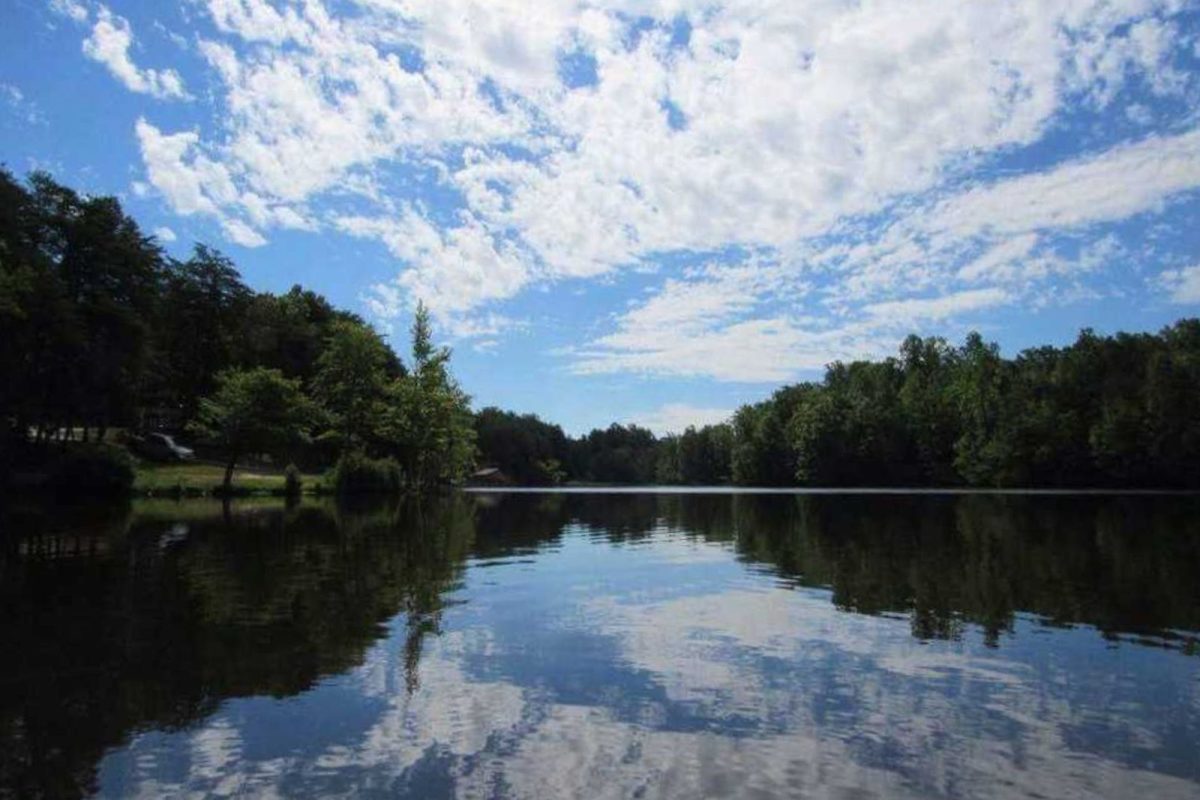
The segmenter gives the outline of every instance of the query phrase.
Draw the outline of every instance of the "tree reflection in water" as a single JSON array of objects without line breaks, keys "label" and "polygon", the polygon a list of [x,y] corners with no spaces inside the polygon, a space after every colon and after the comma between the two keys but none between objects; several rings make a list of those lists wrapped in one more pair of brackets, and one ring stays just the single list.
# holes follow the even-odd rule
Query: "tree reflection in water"
[{"label": "tree reflection in water", "polygon": [[986,645],[1003,650],[1022,614],[1048,626],[1092,625],[1107,638],[1196,654],[1200,646],[1200,508],[1192,498],[1109,497],[750,495],[588,495],[549,494],[469,495],[361,506],[145,501],[124,509],[9,509],[0,523],[0,636],[6,655],[0,663],[0,797],[80,797],[98,790],[97,764],[140,731],[180,731],[210,716],[230,698],[297,696],[359,666],[370,648],[394,635],[402,652],[404,694],[419,691],[424,643],[439,633],[471,570],[553,551],[579,535],[599,546],[625,547],[667,536],[728,552],[772,586],[829,589],[834,607],[847,613],[906,617],[919,640],[957,640],[977,626]]}]

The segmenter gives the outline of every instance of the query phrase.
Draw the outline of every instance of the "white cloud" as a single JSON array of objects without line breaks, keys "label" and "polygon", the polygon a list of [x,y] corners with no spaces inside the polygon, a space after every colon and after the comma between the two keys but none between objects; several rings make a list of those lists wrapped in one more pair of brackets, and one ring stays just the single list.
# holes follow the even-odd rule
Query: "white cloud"
[{"label": "white cloud", "polygon": [[87,21],[89,13],[85,5],[77,0],[50,0],[49,7],[54,13],[72,20],[77,23],[83,23]]},{"label": "white cloud", "polygon": [[[831,361],[890,353],[904,334],[924,324],[971,320],[973,314],[1023,298],[1031,308],[1099,296],[1082,285],[1046,289],[1046,282],[1057,276],[1088,273],[1114,262],[1125,252],[1109,237],[1101,237],[1068,258],[1043,246],[1044,233],[1075,230],[1155,210],[1181,193],[1200,186],[1200,130],[1171,137],[1154,137],[1033,173],[966,188],[942,200],[916,206],[889,225],[861,237],[803,250],[792,265],[749,263],[736,267],[710,267],[703,281],[666,280],[654,296],[618,319],[615,331],[573,351],[575,371],[586,373],[628,371],[758,382],[788,380]],[[833,306],[838,315],[815,323],[814,298]],[[1187,276],[1170,274],[1179,288],[1171,296],[1187,296]]]},{"label": "white cloud", "polygon": [[927,298],[912,298],[894,301],[889,301],[867,305],[864,310],[868,315],[880,319],[885,319],[894,324],[913,323],[926,320],[940,321],[967,312],[981,310],[1003,304],[1011,300],[1011,296],[1004,290],[995,288],[970,290]]},{"label": "white cloud", "polygon": [[[457,226],[439,229],[410,207],[406,207],[394,218],[338,217],[334,225],[352,236],[380,239],[409,268],[393,282],[372,287],[371,309],[377,316],[387,319],[397,316],[405,308],[400,296],[422,298],[444,322],[487,302],[512,297],[529,282],[533,267],[528,258],[515,244],[492,232],[476,217],[464,214]],[[481,326],[463,321],[459,331],[471,330],[473,335],[488,335],[496,332],[493,326]]]},{"label": "white cloud", "polygon": [[681,433],[689,426],[701,427],[726,422],[732,415],[734,410],[727,408],[714,408],[698,407],[683,403],[668,403],[655,410],[635,415],[628,420],[632,423],[650,429],[659,435]]},{"label": "white cloud", "polygon": [[882,324],[870,325],[855,323],[834,327],[809,326],[783,315],[714,325],[692,333],[640,339],[626,327],[619,328],[617,333],[593,341],[574,351],[573,371],[580,374],[603,374],[623,372],[709,378],[731,382],[776,383],[793,379],[802,371],[820,369],[832,361],[881,356],[895,349],[898,332]]},{"label": "white cloud", "polygon": [[1158,281],[1161,288],[1168,292],[1170,302],[1178,304],[1200,304],[1200,264],[1166,271],[1159,277]]},{"label": "white cloud", "polygon": [[165,226],[161,226],[154,229],[153,234],[160,242],[169,243],[175,242],[178,238],[175,232],[169,227]]},{"label": "white cloud", "polygon": [[1042,173],[1031,174],[971,189],[948,200],[935,209],[930,229],[963,238],[981,233],[1017,234],[1046,229],[1060,229],[1122,219],[1157,208],[1175,194],[1200,187],[1200,129],[1169,137],[1154,136],[1135,143],[1117,147],[1090,158],[1081,159]]},{"label": "white cloud", "polygon": [[0,97],[13,113],[21,118],[30,125],[46,125],[46,119],[38,105],[26,97],[20,88],[14,85],[0,82]]},{"label": "white cloud", "polygon": [[966,281],[972,281],[980,279],[993,279],[1011,276],[1013,271],[1021,260],[1029,258],[1038,242],[1038,234],[1023,234],[1004,240],[993,246],[958,270],[957,277]]},{"label": "white cloud", "polygon": [[135,127],[149,183],[161,192],[175,211],[185,215],[199,213],[218,214],[220,204],[230,204],[236,197],[237,193],[228,170],[222,165],[202,157],[193,159],[189,164],[188,159],[200,136],[194,132],[165,134],[141,117]]},{"label": "white cloud", "polygon": [[163,99],[187,99],[189,96],[178,73],[171,69],[160,70],[139,68],[132,60],[129,52],[134,40],[128,21],[114,14],[106,6],[100,6],[95,24],[89,37],[83,41],[82,49],[85,55],[102,64],[129,90]]},{"label": "white cloud", "polygon": [[[920,0],[702,3],[670,0],[529,4],[523,0],[350,0],[355,13],[342,15],[319,0],[287,5],[258,0],[203,0],[218,33],[197,48],[217,76],[223,123],[216,130],[164,133],[146,121],[137,126],[149,180],[178,212],[213,215],[234,240],[258,244],[275,228],[331,229],[380,242],[398,261],[396,278],[370,287],[363,301],[378,318],[392,319],[421,298],[455,331],[496,331],[497,305],[548,283],[643,268],[663,253],[707,253],[739,246],[759,256],[694,275],[667,274],[657,295],[616,318],[612,332],[574,349],[578,371],[630,370],[712,376],[730,380],[778,380],[829,360],[889,350],[901,316],[946,323],[1036,293],[1048,277],[1086,268],[1055,251],[1049,232],[1086,228],[1155,209],[1200,184],[1200,130],[1148,138],[1027,175],[986,183],[964,183],[981,160],[1036,142],[1081,100],[1100,109],[1134,84],[1162,97],[1186,98],[1196,82],[1173,65],[1181,41],[1176,0],[1016,0],[1001,5]],[[595,59],[596,83],[576,89],[559,82],[560,59],[569,51]],[[687,45],[672,43],[669,21],[683,17],[691,24]],[[633,38],[627,21],[637,16],[658,21]],[[887,226],[870,216],[894,209]]]},{"label": "white cloud", "polygon": [[267,240],[259,233],[241,220],[234,218],[228,218],[221,221],[222,228],[228,239],[236,244],[249,248],[255,248],[265,245]]}]

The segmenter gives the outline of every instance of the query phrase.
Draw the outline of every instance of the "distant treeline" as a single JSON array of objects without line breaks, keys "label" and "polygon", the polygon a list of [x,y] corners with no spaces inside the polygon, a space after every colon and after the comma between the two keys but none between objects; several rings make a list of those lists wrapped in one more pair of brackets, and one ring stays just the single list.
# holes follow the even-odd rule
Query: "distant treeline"
[{"label": "distant treeline", "polygon": [[7,472],[37,461],[46,452],[80,451],[82,445],[110,439],[110,429],[177,431],[232,466],[241,457],[265,455],[315,468],[328,467],[343,455],[353,455],[355,471],[380,465],[386,481],[418,486],[460,480],[470,468],[474,454],[470,401],[448,373],[449,350],[433,347],[428,313],[418,308],[410,360],[405,365],[382,337],[355,315],[332,307],[324,297],[297,286],[282,295],[251,291],[228,258],[200,244],[186,261],[171,258],[125,214],[115,197],[84,197],[38,172],[22,183],[0,169],[0,466]]},{"label": "distant treeline", "polygon": [[568,482],[806,486],[1200,487],[1200,319],[1183,320],[1159,333],[1102,337],[1085,330],[1071,347],[1030,349],[1009,360],[974,333],[958,348],[939,338],[906,338],[895,358],[830,365],[823,381],[784,387],[763,403],[741,407],[728,422],[661,438],[640,427],[615,425],[575,438],[537,417],[487,408],[475,414],[449,371],[449,350],[433,347],[428,314],[418,309],[407,363],[365,321],[298,286],[281,295],[251,291],[228,258],[200,244],[185,261],[167,257],[111,197],[84,197],[39,172],[22,182],[0,169],[0,468],[8,472],[50,447],[109,439],[109,429],[176,431],[232,465],[241,457],[264,454],[314,470],[338,463],[370,485],[426,486],[462,480],[476,467],[496,467],[502,480],[535,486]]},{"label": "distant treeline", "polygon": [[540,419],[486,408],[475,417],[482,462],[495,465],[521,484],[563,479],[606,483],[723,484],[754,486],[1193,487],[1200,487],[1200,320],[1188,318],[1155,334],[1121,334],[1105,338],[1085,329],[1072,346],[1032,348],[1009,360],[974,333],[958,348],[939,338],[907,337],[896,358],[829,365],[823,381],[784,387],[764,402],[739,408],[730,421],[660,438],[640,427],[615,425],[576,439]]}]

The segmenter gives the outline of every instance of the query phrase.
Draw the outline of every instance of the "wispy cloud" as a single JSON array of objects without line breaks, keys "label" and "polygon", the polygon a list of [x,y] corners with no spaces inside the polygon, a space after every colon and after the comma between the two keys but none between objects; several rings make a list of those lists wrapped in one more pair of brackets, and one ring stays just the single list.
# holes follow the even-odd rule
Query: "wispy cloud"
[{"label": "wispy cloud", "polygon": [[1200,264],[1166,271],[1159,277],[1158,284],[1166,291],[1171,302],[1178,304],[1200,304]]},{"label": "wispy cloud", "polygon": [[653,410],[631,416],[629,422],[649,429],[659,435],[683,433],[689,426],[701,427],[725,422],[732,417],[733,410],[728,408],[709,408],[692,406],[685,403],[670,403]]},{"label": "wispy cloud", "polygon": [[[102,64],[130,91],[146,94],[162,99],[189,99],[188,94],[178,73],[172,69],[159,70],[139,67],[131,59],[130,50],[135,41],[128,20],[112,13],[106,6],[99,6],[96,21],[89,36],[82,43],[83,52],[89,58]],[[82,21],[72,9],[67,12],[75,20]]]}]

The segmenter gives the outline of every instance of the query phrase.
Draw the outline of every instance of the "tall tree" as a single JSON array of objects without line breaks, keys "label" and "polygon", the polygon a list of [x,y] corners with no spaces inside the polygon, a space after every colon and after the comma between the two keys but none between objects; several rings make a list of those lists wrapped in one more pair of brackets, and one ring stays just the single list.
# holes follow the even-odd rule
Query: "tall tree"
[{"label": "tall tree", "polygon": [[391,382],[379,426],[380,438],[398,455],[410,485],[417,488],[429,488],[461,480],[470,468],[474,458],[475,434],[469,396],[464,393],[449,373],[450,349],[433,345],[432,325],[428,308],[419,303],[412,327],[412,371]]},{"label": "tall tree", "polygon": [[252,295],[232,262],[222,254],[198,243],[187,261],[169,261],[166,267],[156,323],[156,371],[152,400],[163,411],[169,411],[174,418],[167,420],[168,424],[192,418],[195,414],[201,397],[213,392],[217,373],[237,363],[237,352],[242,338],[241,330]]},{"label": "tall tree", "polygon": [[334,427],[341,437],[344,449],[360,450],[365,448],[375,426],[387,391],[387,372],[390,350],[375,332],[364,324],[347,320],[336,320],[330,326],[324,349],[317,361],[317,370],[313,380],[313,394],[331,414]]}]

